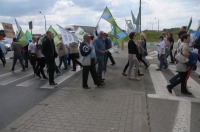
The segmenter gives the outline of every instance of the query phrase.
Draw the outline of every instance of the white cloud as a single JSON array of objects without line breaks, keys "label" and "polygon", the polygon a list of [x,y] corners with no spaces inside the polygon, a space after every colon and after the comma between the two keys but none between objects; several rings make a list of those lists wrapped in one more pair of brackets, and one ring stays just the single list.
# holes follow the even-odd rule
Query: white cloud
[{"label": "white cloud", "polygon": [[[99,20],[102,13],[106,5],[110,10],[116,21],[121,28],[125,29],[125,19],[131,19],[131,15],[130,11],[132,10],[135,16],[137,17],[139,6],[139,0],[103,0],[99,1],[89,0],[60,0],[55,3],[55,1],[50,2],[46,6],[43,1],[35,0],[32,8],[30,5],[27,13],[21,13],[27,11],[27,8],[22,7],[16,10],[5,10],[5,8],[2,9],[0,8],[0,12],[4,12],[4,15],[0,16],[1,22],[5,22],[12,23],[16,30],[16,26],[14,20],[14,16],[10,13],[14,12],[13,14],[19,14],[17,18],[18,22],[22,27],[24,31],[28,29],[28,22],[33,20],[33,33],[45,33],[44,22],[44,18],[42,14],[39,14],[39,10],[46,15],[47,24],[47,28],[51,25],[58,31],[56,24],[58,24],[64,27],[64,26],[72,24],[80,25],[95,26]],[[193,17],[192,29],[196,29],[198,24],[199,16],[199,9],[200,5],[198,0],[184,0],[186,1],[178,0],[170,0],[166,1],[160,0],[142,0],[142,30],[149,28],[150,30],[153,22],[154,29],[158,30],[157,29],[158,23],[158,18],[159,20],[160,29],[166,28],[179,27],[183,25],[187,25],[189,23],[190,17]],[[110,24],[104,21],[106,20],[101,20],[99,25],[103,30],[110,31]],[[2,0],[1,7],[5,7],[14,6],[11,2],[4,2],[7,0]],[[20,3],[22,1],[15,0],[14,4]],[[5,4],[7,5],[2,5],[2,3]]]}]

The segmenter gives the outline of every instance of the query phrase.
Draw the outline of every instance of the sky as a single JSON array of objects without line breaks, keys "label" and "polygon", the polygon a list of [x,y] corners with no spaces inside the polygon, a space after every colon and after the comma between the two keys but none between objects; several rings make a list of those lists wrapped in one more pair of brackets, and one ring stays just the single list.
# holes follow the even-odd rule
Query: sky
[{"label": "sky", "polygon": [[[132,19],[131,14],[131,9],[136,18],[139,10],[139,0],[98,0],[100,1],[92,0],[30,0],[1,0],[0,5],[0,22],[10,23],[13,24],[14,29],[16,32],[17,28],[14,19],[15,17],[22,28],[24,32],[29,29],[28,22],[31,21],[33,22],[33,28],[32,32],[35,34],[45,34],[45,23],[44,16],[45,14],[47,25],[47,30],[51,24],[59,33],[58,27],[55,25],[58,24],[63,27],[71,25],[96,26],[99,21],[100,29],[107,32],[111,30],[110,28],[110,24],[104,20],[100,19],[103,12],[106,6],[109,8],[118,25],[123,29],[126,29],[125,19],[130,20]],[[158,30],[158,18],[159,20],[159,28],[160,30],[168,28],[180,27],[183,25],[188,25],[191,16],[193,21],[192,24],[191,29],[196,30],[198,26],[198,22],[200,19],[200,0],[142,0],[142,30],[148,29],[149,30]],[[2,25],[0,23],[0,29],[3,29]],[[41,11],[43,14],[38,13]]]}]

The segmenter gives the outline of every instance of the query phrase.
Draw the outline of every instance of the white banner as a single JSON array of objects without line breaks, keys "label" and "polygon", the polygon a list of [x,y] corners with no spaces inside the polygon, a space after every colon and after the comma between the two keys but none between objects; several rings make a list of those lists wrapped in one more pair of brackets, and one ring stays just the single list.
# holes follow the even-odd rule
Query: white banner
[{"label": "white banner", "polygon": [[59,28],[62,38],[64,44],[68,45],[73,42],[76,42],[74,36],[69,32],[65,29],[57,24],[57,25]]},{"label": "white banner", "polygon": [[14,38],[15,37],[15,33],[13,27],[13,25],[9,23],[3,23],[2,21],[2,25],[6,35],[6,37],[10,38]]},{"label": "white banner", "polygon": [[125,18],[125,20],[127,27],[126,33],[129,35],[131,32],[134,32],[134,26],[132,24],[131,20],[126,20]]},{"label": "white banner", "polygon": [[75,36],[79,38],[79,39],[83,41],[83,36],[85,33],[85,31],[81,28],[80,27],[76,30],[75,35]]}]

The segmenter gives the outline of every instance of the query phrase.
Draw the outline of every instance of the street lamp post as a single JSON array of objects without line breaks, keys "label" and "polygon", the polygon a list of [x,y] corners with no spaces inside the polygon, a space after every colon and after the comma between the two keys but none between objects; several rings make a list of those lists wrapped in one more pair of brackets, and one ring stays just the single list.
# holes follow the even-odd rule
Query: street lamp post
[{"label": "street lamp post", "polygon": [[[158,33],[159,31],[159,18],[158,20]],[[157,19],[156,17],[155,19]]]},{"label": "street lamp post", "polygon": [[47,31],[46,28],[46,18],[45,14],[43,14],[40,10],[39,13],[44,15],[45,25],[45,33]]},{"label": "street lamp post", "polygon": [[152,32],[153,30],[153,22],[150,22],[151,28],[152,26]]}]

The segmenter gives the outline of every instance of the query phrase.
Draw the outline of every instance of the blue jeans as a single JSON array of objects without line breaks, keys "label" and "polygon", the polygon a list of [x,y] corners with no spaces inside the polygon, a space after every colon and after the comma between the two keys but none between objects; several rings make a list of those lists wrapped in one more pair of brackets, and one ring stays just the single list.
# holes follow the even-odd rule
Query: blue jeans
[{"label": "blue jeans", "polygon": [[172,77],[169,81],[171,84],[175,82],[180,76],[180,74],[178,73]]},{"label": "blue jeans", "polygon": [[103,63],[105,63],[104,56],[99,56],[98,58],[97,56],[97,61],[98,65],[97,72],[98,77],[101,81],[102,77],[102,73],[105,68],[104,69],[105,64]]},{"label": "blue jeans", "polygon": [[160,62],[159,69],[163,69],[161,68],[165,65],[166,68],[167,66],[165,62],[165,54],[161,54],[160,57],[158,54],[158,58]]}]

